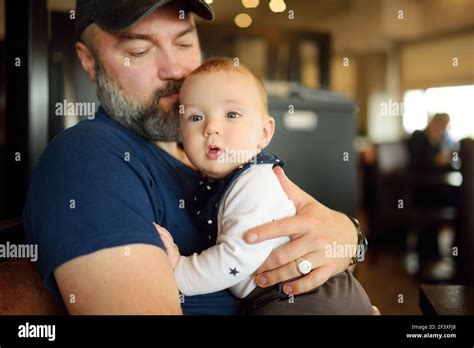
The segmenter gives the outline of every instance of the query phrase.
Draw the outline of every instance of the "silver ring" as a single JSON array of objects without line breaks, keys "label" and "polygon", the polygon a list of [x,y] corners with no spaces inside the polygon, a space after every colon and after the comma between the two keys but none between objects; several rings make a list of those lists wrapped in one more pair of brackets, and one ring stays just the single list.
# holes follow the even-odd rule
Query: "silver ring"
[{"label": "silver ring", "polygon": [[301,259],[301,261],[295,261],[297,265],[297,268],[300,274],[303,275],[310,273],[313,267],[311,262],[305,259]]}]

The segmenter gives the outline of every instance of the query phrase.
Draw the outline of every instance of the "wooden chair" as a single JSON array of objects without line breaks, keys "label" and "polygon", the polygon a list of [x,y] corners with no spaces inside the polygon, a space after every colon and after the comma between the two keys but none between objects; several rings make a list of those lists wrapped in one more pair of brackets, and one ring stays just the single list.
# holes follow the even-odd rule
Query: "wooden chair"
[{"label": "wooden chair", "polygon": [[[6,259],[0,259],[0,315],[49,315],[66,314],[56,300],[52,293],[43,287],[40,276],[36,269],[35,265],[29,259],[19,258]],[[0,222],[0,244],[5,244],[7,240],[11,243],[25,243],[23,229],[19,219],[14,219]]]},{"label": "wooden chair", "polygon": [[421,207],[416,205],[414,201],[414,187],[419,185],[435,188],[439,185],[449,185],[450,179],[449,175],[461,176],[459,173],[416,173],[410,170],[409,165],[410,158],[407,144],[404,140],[397,142],[376,144],[377,159],[371,170],[371,176],[372,186],[369,191],[371,195],[368,220],[372,245],[378,245],[385,238],[388,231],[396,228],[410,230],[415,232],[425,227],[446,224],[456,225],[458,220],[458,207],[443,206]]}]

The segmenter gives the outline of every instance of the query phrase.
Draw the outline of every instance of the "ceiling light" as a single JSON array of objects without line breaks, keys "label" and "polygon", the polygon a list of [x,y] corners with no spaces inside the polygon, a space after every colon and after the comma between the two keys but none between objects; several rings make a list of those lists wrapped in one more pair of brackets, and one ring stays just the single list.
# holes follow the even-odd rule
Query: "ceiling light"
[{"label": "ceiling light", "polygon": [[284,1],[285,0],[271,0],[269,4],[271,11],[276,13],[283,12],[286,10],[286,5]]},{"label": "ceiling light", "polygon": [[249,8],[255,8],[259,6],[260,0],[242,0],[242,3],[244,7]]},{"label": "ceiling light", "polygon": [[237,15],[234,20],[236,25],[241,28],[245,28],[249,27],[252,23],[252,19],[249,15],[244,13],[241,13]]}]

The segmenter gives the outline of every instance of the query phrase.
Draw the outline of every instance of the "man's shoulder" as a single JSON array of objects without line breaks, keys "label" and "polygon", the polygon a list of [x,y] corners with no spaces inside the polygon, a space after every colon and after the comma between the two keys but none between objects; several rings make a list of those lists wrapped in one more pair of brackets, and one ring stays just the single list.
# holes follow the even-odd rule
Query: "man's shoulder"
[{"label": "man's shoulder", "polygon": [[120,155],[122,158],[124,153],[138,153],[142,151],[142,144],[128,132],[120,128],[108,123],[95,120],[85,120],[63,131],[53,138],[44,151],[40,159],[39,164],[54,161],[70,163],[79,160],[82,162],[96,158],[100,158],[104,159],[110,156],[115,156]]},{"label": "man's shoulder", "polygon": [[130,142],[131,138],[125,131],[108,123],[94,120],[86,120],[80,122],[73,126],[63,131],[54,138],[49,145],[49,147],[70,146],[80,145],[81,148],[93,148],[97,145],[101,144],[110,147],[111,145]]}]

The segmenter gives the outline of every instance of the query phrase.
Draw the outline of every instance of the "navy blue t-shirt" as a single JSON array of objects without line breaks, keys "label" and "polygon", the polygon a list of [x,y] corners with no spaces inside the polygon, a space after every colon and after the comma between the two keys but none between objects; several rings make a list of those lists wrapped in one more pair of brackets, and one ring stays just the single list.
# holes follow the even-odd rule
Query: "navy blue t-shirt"
[{"label": "navy blue t-shirt", "polygon": [[[82,121],[55,137],[44,151],[33,173],[23,215],[23,222],[29,242],[38,244],[39,252],[37,266],[45,286],[53,291],[60,300],[61,298],[53,273],[57,267],[70,260],[102,249],[135,243],[149,244],[165,248],[152,222],[156,222],[169,230],[183,255],[187,256],[205,249],[209,246],[207,238],[198,232],[185,208],[191,205],[200,175],[155,145],[108,117],[100,107],[94,119]],[[238,310],[237,302],[227,289],[216,293],[183,298],[182,308],[185,314],[236,314]]]}]

